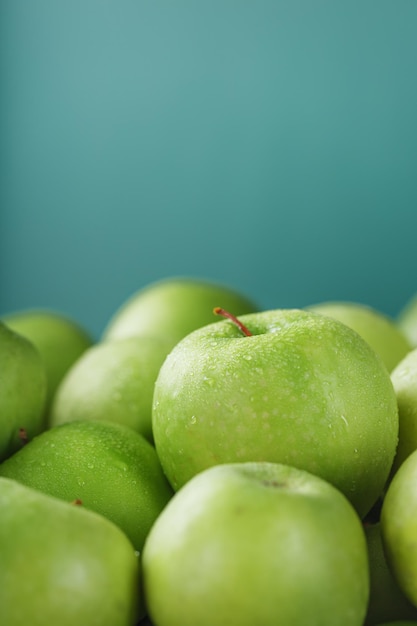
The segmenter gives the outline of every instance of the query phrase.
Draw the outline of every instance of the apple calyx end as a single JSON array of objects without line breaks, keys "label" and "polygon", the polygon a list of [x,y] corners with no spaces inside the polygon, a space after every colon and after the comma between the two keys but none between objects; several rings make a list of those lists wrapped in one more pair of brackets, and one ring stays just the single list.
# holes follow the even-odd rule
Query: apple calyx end
[{"label": "apple calyx end", "polygon": [[232,321],[239,329],[245,336],[252,336],[252,334],[246,326],[235,316],[226,310],[220,307],[216,307],[212,310],[215,315],[219,315]]}]

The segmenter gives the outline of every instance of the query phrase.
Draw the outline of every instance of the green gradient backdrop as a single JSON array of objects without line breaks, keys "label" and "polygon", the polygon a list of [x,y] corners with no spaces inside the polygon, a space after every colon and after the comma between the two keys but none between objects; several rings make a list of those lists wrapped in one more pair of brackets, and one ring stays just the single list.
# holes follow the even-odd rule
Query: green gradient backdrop
[{"label": "green gradient backdrop", "polygon": [[301,306],[329,298],[361,300],[394,315],[417,289],[415,242],[417,230],[417,4],[416,0],[330,1],[303,0],[191,2],[60,0],[2,0],[0,11],[1,80],[0,109],[1,206],[0,221],[0,312],[31,306],[49,306],[68,312],[98,334],[123,300],[146,283],[168,275],[183,274],[213,278],[231,284],[256,298],[262,307]]}]

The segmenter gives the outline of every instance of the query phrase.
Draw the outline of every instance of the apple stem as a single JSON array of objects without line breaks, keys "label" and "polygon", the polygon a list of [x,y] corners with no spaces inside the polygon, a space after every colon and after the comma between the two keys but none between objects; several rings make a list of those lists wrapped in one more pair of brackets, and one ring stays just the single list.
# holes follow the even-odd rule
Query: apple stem
[{"label": "apple stem", "polygon": [[19,438],[22,444],[22,445],[26,445],[28,442],[28,437],[27,432],[25,428],[21,427],[20,429],[19,427]]},{"label": "apple stem", "polygon": [[239,329],[245,336],[252,336],[252,334],[244,324],[235,316],[224,309],[220,307],[216,307],[212,310],[214,314],[219,315],[231,320]]}]

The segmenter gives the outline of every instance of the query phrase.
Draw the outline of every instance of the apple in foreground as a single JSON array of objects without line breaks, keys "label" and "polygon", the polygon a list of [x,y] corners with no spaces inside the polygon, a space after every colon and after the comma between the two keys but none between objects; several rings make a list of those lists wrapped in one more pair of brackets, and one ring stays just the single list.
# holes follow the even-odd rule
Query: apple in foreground
[{"label": "apple in foreground", "polygon": [[413,605],[417,607],[417,450],[409,455],[394,475],[387,489],[381,509],[381,531],[384,548],[388,564],[398,585],[408,599]]},{"label": "apple in foreground", "polygon": [[74,626],[134,626],[139,616],[144,614],[142,598],[140,594],[140,572],[138,558],[132,545],[119,528],[101,516],[85,509],[56,499],[24,486],[10,479],[0,477],[0,612],[4,626],[43,626],[47,625]]},{"label": "apple in foreground", "polygon": [[355,510],[341,492],[320,478],[293,467],[270,463],[236,463],[216,466],[201,472],[178,491],[156,521],[147,538],[142,555],[144,598],[151,621],[159,626],[209,626],[252,625],[321,626],[363,626],[369,591],[367,548],[362,524]]},{"label": "apple in foreground", "polygon": [[77,421],[50,428],[34,439],[0,465],[0,475],[65,501],[81,501],[84,507],[100,514],[119,526],[129,538],[136,549],[140,551],[151,525],[172,496],[172,490],[162,471],[155,449],[143,436],[126,426],[110,422],[98,421]]},{"label": "apple in foreground", "polygon": [[258,308],[251,298],[227,285],[218,282],[188,277],[170,277],[149,284],[135,293],[123,303],[110,320],[103,334],[105,340],[128,337],[134,335],[149,335],[159,337],[165,337],[172,347],[187,334],[196,329],[213,321],[212,309],[220,302],[225,307],[237,314],[255,312]]},{"label": "apple in foreground", "polygon": [[328,301],[309,306],[308,310],[330,316],[346,324],[361,335],[380,356],[390,373],[412,348],[408,339],[393,319],[376,309],[362,303],[343,301]]},{"label": "apple in foreground", "polygon": [[349,498],[362,517],[367,513],[382,492],[394,458],[398,433],[397,402],[388,371],[374,350],[355,332],[343,323],[326,316],[303,310],[276,310],[241,316],[237,321],[224,320],[194,331],[177,344],[162,365],[155,386],[152,420],[155,445],[163,468],[174,489],[178,489],[199,471],[220,463],[250,461],[268,461],[293,465],[329,480]]}]

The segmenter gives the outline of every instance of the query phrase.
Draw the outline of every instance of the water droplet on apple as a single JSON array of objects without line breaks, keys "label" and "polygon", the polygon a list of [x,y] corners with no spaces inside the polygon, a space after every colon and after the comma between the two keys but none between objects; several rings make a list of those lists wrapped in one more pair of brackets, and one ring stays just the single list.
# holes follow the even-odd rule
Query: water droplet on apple
[{"label": "water droplet on apple", "polygon": [[349,424],[345,416],[343,415],[340,416],[340,417],[347,427],[349,426]]},{"label": "water droplet on apple", "polygon": [[196,416],[194,415],[192,416],[191,416],[190,420],[190,424],[196,424],[197,420]]}]

